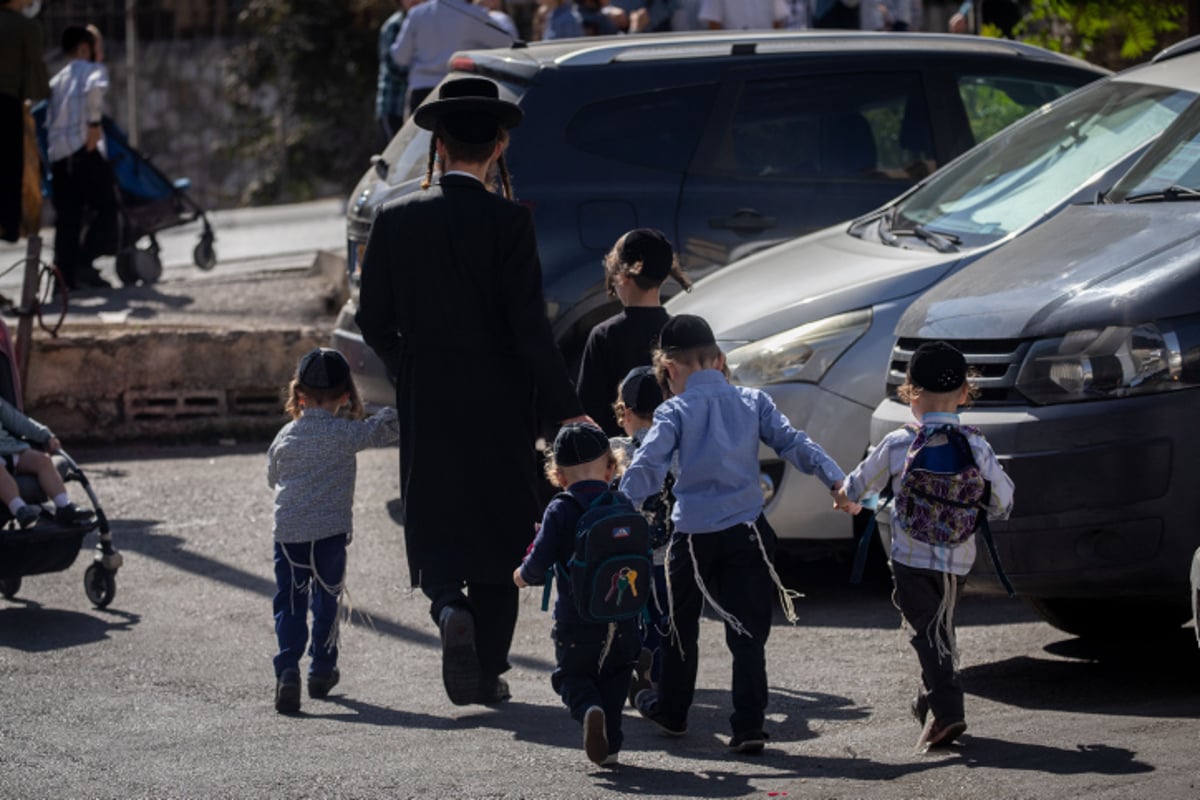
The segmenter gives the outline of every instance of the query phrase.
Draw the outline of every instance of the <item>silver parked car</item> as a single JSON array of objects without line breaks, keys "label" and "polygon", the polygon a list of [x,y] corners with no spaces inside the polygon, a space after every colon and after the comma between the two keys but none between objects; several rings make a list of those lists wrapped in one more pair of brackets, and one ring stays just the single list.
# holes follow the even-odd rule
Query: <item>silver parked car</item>
[{"label": "silver parked car", "polygon": [[[765,388],[794,425],[804,429],[847,469],[867,452],[871,413],[883,398],[895,326],[908,305],[927,288],[1062,211],[1069,204],[1089,201],[1112,184],[1196,97],[1200,87],[1200,55],[1185,54],[1159,63],[1138,67],[1088,86],[1018,122],[952,162],[901,197],[871,214],[753,255],[700,282],[691,294],[676,297],[667,306],[672,313],[696,313],[709,320],[727,352],[734,381]],[[762,481],[768,496],[767,514],[782,539],[826,545],[846,542],[855,534],[843,515],[832,511],[825,488],[763,451]],[[1003,255],[993,259],[994,269],[1003,269]],[[980,309],[966,305],[961,313],[976,314]],[[857,516],[854,525],[865,525],[866,514]]]}]

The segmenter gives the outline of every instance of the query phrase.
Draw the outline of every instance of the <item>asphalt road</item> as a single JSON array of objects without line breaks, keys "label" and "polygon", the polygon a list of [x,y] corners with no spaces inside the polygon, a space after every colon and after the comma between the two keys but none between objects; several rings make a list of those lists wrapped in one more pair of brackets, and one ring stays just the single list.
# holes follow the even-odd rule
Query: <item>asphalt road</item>
[{"label": "asphalt road", "polygon": [[627,739],[620,769],[602,770],[585,761],[578,730],[550,688],[550,619],[539,608],[541,590],[526,590],[513,654],[512,701],[500,709],[452,706],[441,691],[438,642],[422,596],[407,589],[401,530],[394,520],[398,491],[396,452],[378,449],[361,455],[348,580],[357,622],[343,634],[342,681],[328,701],[304,700],[302,716],[283,717],[273,711],[270,514],[263,441],[222,447],[133,448],[76,452],[113,523],[116,541],[126,557],[113,604],[105,611],[92,609],[81,588],[92,536],[76,564],[62,572],[27,577],[16,599],[0,602],[0,798],[339,797],[571,798],[587,797],[1054,798],[1196,798],[1200,790],[1195,764],[1200,735],[1200,655],[1190,627],[1168,644],[1098,651],[1037,621],[1017,600],[968,597],[959,613],[969,728],[958,747],[932,756],[912,752],[919,731],[906,709],[918,674],[884,585],[849,587],[847,564],[828,561],[785,568],[785,581],[806,593],[795,629],[778,618],[768,649],[771,694],[768,749],[758,758],[726,753],[729,661],[717,621],[704,624],[698,698],[685,740],[666,739],[631,711],[625,717]]}]

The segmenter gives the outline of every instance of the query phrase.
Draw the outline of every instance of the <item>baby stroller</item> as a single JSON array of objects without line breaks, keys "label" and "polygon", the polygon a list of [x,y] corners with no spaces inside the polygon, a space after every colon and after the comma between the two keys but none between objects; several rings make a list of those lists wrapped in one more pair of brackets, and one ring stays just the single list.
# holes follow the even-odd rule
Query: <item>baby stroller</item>
[{"label": "baby stroller", "polygon": [[[124,285],[156,282],[162,273],[160,250],[155,234],[162,230],[200,220],[204,226],[199,241],[193,251],[193,262],[202,270],[210,270],[216,265],[215,236],[204,211],[187,193],[191,182],[186,178],[171,181],[130,144],[124,131],[109,116],[103,116],[106,154],[116,182],[119,209],[115,267],[118,277]],[[41,101],[32,108],[43,162],[43,194],[53,197],[45,122],[46,118],[46,101]],[[149,247],[137,247],[143,237],[149,237]]]},{"label": "baby stroller", "polygon": [[[113,545],[109,523],[87,478],[67,453],[61,451],[52,458],[66,483],[78,482],[88,495],[95,519],[83,525],[68,525],[56,522],[52,513],[42,506],[39,522],[29,529],[20,529],[4,504],[0,503],[0,595],[7,599],[13,598],[20,589],[23,576],[62,571],[70,567],[79,555],[84,536],[96,529],[100,532],[94,559],[84,573],[84,590],[87,597],[97,608],[104,608],[110,604],[116,593],[115,576],[124,559]],[[14,366],[13,347],[7,328],[0,319],[0,394],[17,408],[21,407],[20,378]],[[39,485],[35,475],[15,475],[22,499],[32,505],[41,505],[48,500]]]}]

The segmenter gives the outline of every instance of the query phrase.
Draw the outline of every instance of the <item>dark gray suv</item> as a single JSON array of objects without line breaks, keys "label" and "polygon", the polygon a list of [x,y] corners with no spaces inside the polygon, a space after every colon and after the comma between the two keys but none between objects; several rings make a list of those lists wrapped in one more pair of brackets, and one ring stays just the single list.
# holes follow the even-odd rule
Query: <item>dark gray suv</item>
[{"label": "dark gray suv", "polygon": [[[1017,589],[1049,623],[1076,635],[1112,639],[1178,628],[1191,615],[1189,569],[1200,542],[1195,503],[1200,479],[1200,427],[1195,423],[1200,398],[1200,203],[1200,36],[1167,50],[1152,63],[1122,73],[1121,80],[1175,119],[1130,170],[1095,202],[1074,206],[946,279],[917,299],[900,319],[888,381],[893,396],[913,350],[926,340],[947,339],[959,346],[978,375],[981,398],[961,419],[982,429],[1017,486],[1012,517],[994,527],[1000,560]],[[911,417],[907,405],[887,399],[876,408],[871,425],[872,442]],[[989,565],[980,558],[973,585],[997,588]],[[1082,125],[1070,137],[1104,135]]]},{"label": "dark gray suv", "polygon": [[[615,310],[603,290],[600,259],[621,233],[639,226],[659,227],[677,244],[684,265],[695,278],[764,246],[848,219],[883,204],[941,165],[1032,110],[1107,73],[1083,62],[1010,41],[941,35],[832,32],[713,32],[583,39],[457,54],[452,61],[453,74],[480,74],[499,81],[504,97],[521,104],[526,116],[507,154],[519,200],[534,209],[549,314],[562,349],[573,360],[592,326]],[[375,210],[386,200],[417,189],[428,159],[429,134],[408,122],[376,160],[352,195],[348,213],[348,256],[352,273],[358,266]],[[353,326],[353,301],[340,318],[334,344],[351,359],[367,399],[390,403],[392,390]]]}]

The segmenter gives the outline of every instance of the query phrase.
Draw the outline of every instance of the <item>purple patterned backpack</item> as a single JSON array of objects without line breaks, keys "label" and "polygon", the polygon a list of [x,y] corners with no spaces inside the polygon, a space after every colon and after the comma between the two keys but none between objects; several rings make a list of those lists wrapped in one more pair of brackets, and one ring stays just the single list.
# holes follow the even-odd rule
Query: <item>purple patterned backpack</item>
[{"label": "purple patterned backpack", "polygon": [[895,499],[894,512],[904,519],[909,536],[917,540],[937,546],[956,546],[962,543],[977,529],[985,512],[991,488],[977,466],[966,434],[978,434],[975,428],[946,425],[933,427],[912,425],[908,428],[917,432],[908,450]]}]

